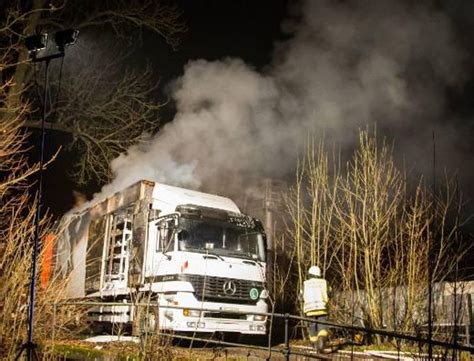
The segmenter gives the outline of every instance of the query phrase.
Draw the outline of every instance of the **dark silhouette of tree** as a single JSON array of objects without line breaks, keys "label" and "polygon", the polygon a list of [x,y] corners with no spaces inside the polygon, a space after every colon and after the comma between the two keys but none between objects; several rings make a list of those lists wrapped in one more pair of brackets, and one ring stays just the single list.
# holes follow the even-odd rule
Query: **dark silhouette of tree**
[{"label": "dark silhouette of tree", "polygon": [[[72,141],[67,148],[80,156],[70,169],[76,183],[85,183],[89,181],[106,182],[110,177],[109,162],[132,145],[143,140],[146,135],[156,131],[159,124],[159,105],[156,95],[157,85],[149,68],[142,70],[133,70],[126,65],[132,53],[134,41],[139,40],[144,31],[154,33],[174,48],[178,45],[180,35],[187,30],[176,7],[151,0],[61,1],[33,0],[29,2],[18,1],[0,11],[4,20],[0,24],[0,43],[2,50],[0,57],[0,68],[5,89],[1,97],[8,109],[15,109],[28,103],[30,115],[21,125],[30,128],[41,127],[39,104],[36,96],[42,76],[28,58],[23,38],[37,32],[47,32],[51,34],[57,30],[73,27],[89,37],[99,34],[101,39],[89,43],[79,38],[78,44],[67,50],[74,51],[74,67],[62,66],[59,61],[54,62],[56,76],[52,81],[48,102],[50,106],[46,124],[48,129],[63,132],[71,136]],[[13,114],[2,112],[1,118],[10,118]],[[58,98],[58,80],[62,79]]]}]

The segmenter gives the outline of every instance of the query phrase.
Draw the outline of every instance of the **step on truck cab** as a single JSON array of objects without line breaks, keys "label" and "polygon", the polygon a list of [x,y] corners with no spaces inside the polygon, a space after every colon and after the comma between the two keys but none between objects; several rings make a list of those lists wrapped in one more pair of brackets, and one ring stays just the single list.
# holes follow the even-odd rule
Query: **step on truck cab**
[{"label": "step on truck cab", "polygon": [[92,321],[125,324],[135,321],[141,311],[134,304],[138,299],[141,304],[151,300],[159,307],[146,307],[147,324],[162,330],[190,332],[235,332],[243,334],[266,334],[266,316],[251,314],[267,312],[265,283],[266,267],[266,237],[260,221],[241,213],[235,203],[227,198],[148,181],[140,181],[106,199],[78,212],[67,215],[62,221],[64,230],[58,242],[56,265],[57,271],[68,277],[67,295],[69,299],[96,300],[115,303],[110,306],[99,306],[90,315]]}]

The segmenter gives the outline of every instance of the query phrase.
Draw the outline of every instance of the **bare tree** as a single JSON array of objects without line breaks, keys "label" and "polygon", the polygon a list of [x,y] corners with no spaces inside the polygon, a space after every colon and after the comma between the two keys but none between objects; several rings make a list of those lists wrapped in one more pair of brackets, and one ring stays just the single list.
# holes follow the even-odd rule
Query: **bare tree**
[{"label": "bare tree", "polygon": [[[98,45],[90,46],[78,44],[81,56],[74,60],[74,65],[61,70],[61,65],[56,65],[55,70],[62,73],[67,80],[58,85],[58,78],[52,85],[53,90],[50,97],[52,112],[47,113],[47,129],[65,133],[71,139],[66,148],[73,154],[79,154],[75,163],[69,172],[77,183],[85,183],[89,180],[108,182],[110,174],[109,162],[127,150],[130,146],[146,140],[147,137],[155,131],[159,123],[159,111],[161,106],[153,99],[157,94],[157,83],[152,80],[153,74],[149,68],[142,72],[131,71],[120,64],[125,60],[122,51],[102,49]],[[31,119],[24,124],[30,128],[41,128],[41,120]],[[98,56],[103,60],[99,63],[93,59]],[[55,97],[55,91],[60,93],[60,98]]]},{"label": "bare tree", "polygon": [[[92,55],[91,49],[81,48],[84,52],[75,65],[74,73],[57,69],[63,79],[59,99],[57,99],[58,86],[53,83],[53,90],[48,99],[56,113],[48,114],[47,128],[69,134],[73,140],[69,148],[84,154],[75,165],[73,175],[78,184],[90,180],[107,181],[110,174],[109,161],[132,145],[143,139],[142,135],[155,131],[159,124],[157,95],[157,84],[150,69],[138,71],[125,66],[131,53],[112,51],[106,43],[119,43],[120,48],[132,46],[131,39],[139,39],[143,31],[152,32],[161,37],[174,48],[179,43],[179,36],[187,30],[176,7],[149,0],[83,1],[79,2],[35,0],[29,6],[19,2],[3,10],[5,20],[0,26],[0,44],[4,45],[2,70],[5,87],[3,100],[11,107],[17,107],[26,100],[35,98],[32,86],[37,81],[35,68],[29,61],[23,42],[25,37],[39,31],[52,31],[67,27],[73,27],[85,33],[92,31],[111,34]],[[28,127],[40,127],[40,122],[36,111],[39,107],[35,105],[32,109],[32,117],[23,124]]]},{"label": "bare tree", "polygon": [[410,187],[406,174],[398,169],[392,157],[392,149],[384,142],[380,142],[367,132],[361,132],[359,146],[351,160],[342,167],[337,153],[330,156],[322,142],[318,145],[310,144],[308,153],[298,167],[295,185],[288,198],[289,234],[293,242],[297,277],[300,290],[310,264],[318,264],[334,288],[335,294],[332,307],[332,316],[346,323],[356,322],[374,328],[389,328],[401,331],[415,331],[426,322],[426,299],[429,256],[432,262],[433,279],[437,282],[443,281],[464,253],[451,253],[453,243],[459,235],[459,226],[462,222],[458,200],[453,182],[448,179],[444,183],[444,190],[434,194],[421,179],[414,187]]},{"label": "bare tree", "polygon": [[[3,102],[0,106],[0,112],[4,117],[0,124],[0,310],[0,354],[6,358],[12,358],[19,343],[25,340],[26,333],[28,294],[30,280],[32,247],[35,231],[34,222],[36,205],[30,192],[31,178],[38,169],[37,165],[30,166],[25,155],[27,135],[21,127],[23,120],[28,114],[28,106],[23,104],[13,108]],[[38,291],[37,296],[35,326],[35,336],[41,336],[48,332],[52,313],[51,301],[56,300],[62,296],[63,281],[52,282],[47,288]],[[40,221],[42,239],[48,230],[50,223],[47,216]],[[62,325],[66,318],[61,316],[58,320],[58,325]],[[8,86],[4,85],[0,89],[0,94]],[[40,253],[39,264],[43,256]]]}]

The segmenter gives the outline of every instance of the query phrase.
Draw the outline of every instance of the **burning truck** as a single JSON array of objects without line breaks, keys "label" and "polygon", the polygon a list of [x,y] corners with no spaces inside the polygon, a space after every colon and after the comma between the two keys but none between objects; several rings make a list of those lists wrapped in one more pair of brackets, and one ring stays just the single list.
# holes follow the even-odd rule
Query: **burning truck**
[{"label": "burning truck", "polygon": [[[147,319],[146,325],[155,329],[185,332],[235,332],[243,334],[266,334],[266,320],[264,316],[251,314],[267,312],[267,292],[265,288],[266,262],[266,237],[260,221],[241,213],[232,199],[143,180],[136,183],[102,201],[91,205],[86,209],[69,215],[63,220],[64,230],[58,241],[56,257],[56,271],[67,277],[67,295],[68,299],[95,300],[114,303],[97,307],[88,315],[92,321],[109,324],[133,324],[139,317]],[[135,304],[135,300],[152,300],[144,315]]]}]

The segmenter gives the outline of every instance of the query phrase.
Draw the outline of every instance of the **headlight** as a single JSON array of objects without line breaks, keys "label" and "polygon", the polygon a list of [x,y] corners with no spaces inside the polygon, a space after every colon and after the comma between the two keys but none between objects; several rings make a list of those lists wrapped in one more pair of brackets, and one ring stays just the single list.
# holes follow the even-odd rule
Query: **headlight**
[{"label": "headlight", "polygon": [[264,321],[266,320],[266,316],[264,315],[254,315],[254,321]]},{"label": "headlight", "polygon": [[194,310],[186,309],[187,308],[183,309],[183,315],[187,317],[199,317],[201,316],[201,312],[198,310]]},{"label": "headlight", "polygon": [[265,289],[261,291],[260,296],[261,299],[267,299],[269,296],[269,294],[267,290]]}]

